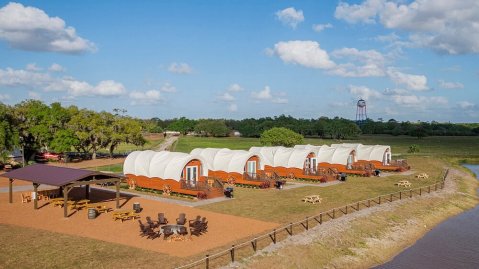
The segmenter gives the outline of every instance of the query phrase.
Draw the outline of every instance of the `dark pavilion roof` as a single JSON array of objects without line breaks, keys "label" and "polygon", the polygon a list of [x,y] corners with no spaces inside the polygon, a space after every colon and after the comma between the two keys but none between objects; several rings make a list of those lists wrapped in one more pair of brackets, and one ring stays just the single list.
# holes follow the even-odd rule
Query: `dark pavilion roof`
[{"label": "dark pavilion roof", "polygon": [[63,186],[72,182],[90,179],[90,177],[95,176],[99,178],[119,178],[121,177],[113,174],[107,174],[95,171],[54,166],[42,164],[35,164],[20,168],[7,173],[1,174],[0,177],[16,179],[28,181],[35,183],[56,186]]}]

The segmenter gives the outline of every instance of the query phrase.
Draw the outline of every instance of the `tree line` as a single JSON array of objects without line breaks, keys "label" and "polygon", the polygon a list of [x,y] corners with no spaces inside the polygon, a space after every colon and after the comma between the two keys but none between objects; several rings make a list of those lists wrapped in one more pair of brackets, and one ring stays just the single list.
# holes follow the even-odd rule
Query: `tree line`
[{"label": "tree line", "polygon": [[464,124],[429,122],[400,122],[393,119],[386,121],[375,121],[368,119],[359,124],[354,121],[338,117],[332,118],[324,117],[320,117],[316,119],[309,119],[295,118],[291,116],[280,115],[276,117],[251,118],[239,120],[211,119],[204,119],[198,120],[188,119],[184,117],[177,119],[162,120],[158,118],[153,118],[148,120],[151,125],[160,130],[164,130],[177,131],[183,134],[194,132],[199,135],[212,136],[228,136],[232,130],[240,132],[242,137],[259,137],[265,131],[275,127],[284,127],[289,129],[306,137],[315,137],[337,139],[343,139],[354,138],[361,134],[387,134],[396,136],[401,135],[407,135],[416,137],[433,136],[472,136],[479,135],[479,124]]},{"label": "tree line", "polygon": [[15,148],[21,148],[26,160],[32,159],[35,153],[41,150],[57,152],[68,152],[74,150],[85,153],[91,153],[94,160],[98,151],[105,148],[111,156],[120,143],[129,143],[140,146],[146,144],[142,132],[144,128],[143,121],[133,118],[105,112],[97,112],[86,109],[80,109],[76,106],[62,107],[60,103],[53,103],[49,105],[37,100],[27,100],[13,106],[9,106],[0,103],[0,147],[3,156]]}]

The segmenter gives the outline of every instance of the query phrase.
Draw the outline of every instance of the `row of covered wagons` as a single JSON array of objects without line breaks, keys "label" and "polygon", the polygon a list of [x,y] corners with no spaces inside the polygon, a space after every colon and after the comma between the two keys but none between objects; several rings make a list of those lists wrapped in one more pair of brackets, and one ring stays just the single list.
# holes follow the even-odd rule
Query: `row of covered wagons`
[{"label": "row of covered wagons", "polygon": [[210,198],[221,196],[223,192],[222,183],[226,182],[230,183],[255,186],[262,188],[270,187],[273,180],[277,177],[304,178],[314,180],[329,181],[337,179],[337,174],[342,172],[368,175],[371,167],[386,170],[400,170],[398,167],[391,165],[391,151],[389,146],[367,146],[359,144],[334,144],[330,147],[326,146],[298,145],[293,148],[279,147],[252,147],[249,151],[241,150],[232,150],[224,148],[199,148],[192,150],[191,154],[165,151],[157,152],[149,150],[143,151],[135,151],[129,154],[124,163],[124,174],[129,182],[139,187],[161,190],[167,189],[173,192]]}]

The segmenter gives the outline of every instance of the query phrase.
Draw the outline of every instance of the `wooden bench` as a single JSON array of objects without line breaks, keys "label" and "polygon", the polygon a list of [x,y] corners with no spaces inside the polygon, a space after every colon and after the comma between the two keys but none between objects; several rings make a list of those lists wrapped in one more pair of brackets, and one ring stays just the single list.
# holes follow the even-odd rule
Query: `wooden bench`
[{"label": "wooden bench", "polygon": [[395,184],[399,187],[401,186],[406,187],[411,187],[411,183],[409,181],[405,180],[401,181],[400,181],[397,183]]},{"label": "wooden bench", "polygon": [[310,196],[306,196],[301,200],[306,203],[307,202],[314,204],[319,203],[321,203],[322,200],[323,199],[318,196],[320,195],[308,195]]},{"label": "wooden bench", "polygon": [[429,177],[430,176],[426,173],[421,173],[417,175],[416,174],[416,178],[421,179],[428,179]]}]

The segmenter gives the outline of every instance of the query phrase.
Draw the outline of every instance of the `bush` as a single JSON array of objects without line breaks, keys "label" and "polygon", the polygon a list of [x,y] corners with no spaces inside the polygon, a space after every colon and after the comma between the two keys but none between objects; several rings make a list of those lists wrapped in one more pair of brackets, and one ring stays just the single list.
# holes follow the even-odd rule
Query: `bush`
[{"label": "bush", "polygon": [[416,153],[420,152],[420,148],[419,145],[415,144],[414,144],[410,146],[409,145],[408,153]]},{"label": "bush", "polygon": [[260,137],[260,141],[262,145],[271,146],[282,146],[291,147],[298,144],[302,144],[304,137],[301,135],[289,129],[281,127],[275,127],[263,132]]}]

